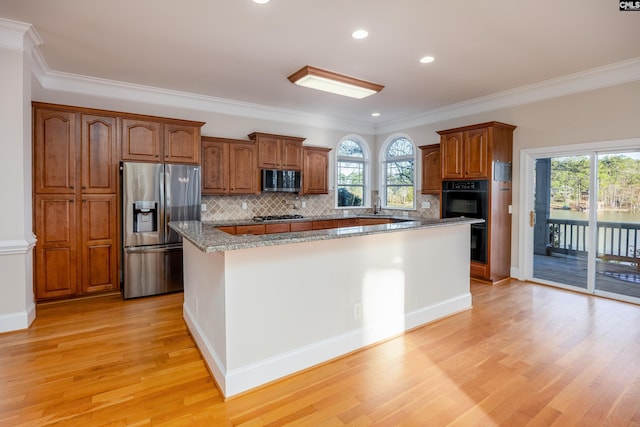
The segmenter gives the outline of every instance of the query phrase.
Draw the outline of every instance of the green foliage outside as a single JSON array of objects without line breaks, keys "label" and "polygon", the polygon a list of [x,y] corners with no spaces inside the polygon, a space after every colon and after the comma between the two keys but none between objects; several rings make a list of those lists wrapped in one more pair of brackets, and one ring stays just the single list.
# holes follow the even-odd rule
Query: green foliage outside
[{"label": "green foliage outside", "polygon": [[[640,210],[640,160],[626,155],[599,155],[598,160],[598,209],[636,211]],[[575,210],[583,210],[588,208],[590,179],[589,172],[590,165],[588,156],[575,156],[551,158],[551,208],[559,208]]]}]

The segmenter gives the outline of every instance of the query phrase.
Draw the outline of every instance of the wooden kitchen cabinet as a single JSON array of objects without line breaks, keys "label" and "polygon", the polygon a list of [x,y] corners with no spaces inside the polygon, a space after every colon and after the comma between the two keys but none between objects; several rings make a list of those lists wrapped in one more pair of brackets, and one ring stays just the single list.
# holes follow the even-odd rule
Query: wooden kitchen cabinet
[{"label": "wooden kitchen cabinet", "polygon": [[259,171],[257,167],[257,151],[254,143],[250,142],[235,142],[230,143],[229,156],[229,194],[257,194],[260,192],[259,183]]},{"label": "wooden kitchen cabinet", "polygon": [[200,125],[191,125],[171,124],[167,123],[163,125],[164,129],[164,162],[169,163],[200,164]]},{"label": "wooden kitchen cabinet", "polygon": [[121,158],[126,161],[157,162],[189,164],[200,164],[200,128],[205,123],[199,122],[182,121],[144,116],[127,116],[120,119],[122,132],[121,141],[122,149]]},{"label": "wooden kitchen cabinet", "polygon": [[511,166],[513,151],[513,133],[515,126],[498,122],[488,122],[438,132],[441,136],[442,180],[487,180],[487,189],[488,216],[485,220],[486,227],[487,263],[472,261],[470,267],[471,276],[488,282],[494,283],[510,277],[511,233],[511,215],[508,210],[512,202],[512,187]]},{"label": "wooden kitchen cabinet", "polygon": [[202,137],[202,194],[207,195],[240,194],[255,194],[259,193],[258,174],[255,143],[250,141],[210,137]]},{"label": "wooden kitchen cabinet", "polygon": [[52,104],[33,102],[33,216],[34,232],[37,238],[34,262],[35,291],[37,301],[119,289],[118,192],[119,160],[160,162],[165,159],[177,163],[198,163],[200,154],[200,128],[204,123]]},{"label": "wooden kitchen cabinet", "polygon": [[329,154],[330,148],[318,147],[303,147],[303,159],[302,182],[302,194],[328,194],[328,174]]},{"label": "wooden kitchen cabinet", "polygon": [[34,191],[40,194],[48,193],[63,194],[75,194],[77,157],[78,151],[76,140],[77,131],[76,126],[76,114],[71,111],[48,109],[36,109],[34,113],[33,146],[33,169]]},{"label": "wooden kitchen cabinet", "polygon": [[422,157],[422,184],[421,193],[424,194],[440,195],[442,189],[441,168],[440,143],[418,147],[421,149]]},{"label": "wooden kitchen cabinet", "polygon": [[81,189],[82,193],[99,194],[115,194],[117,190],[118,169],[114,166],[118,164],[117,151],[117,119],[113,117],[82,114],[81,119],[81,168],[82,174]]},{"label": "wooden kitchen cabinet", "polygon": [[83,195],[80,207],[82,220],[80,233],[81,239],[81,287],[80,292],[85,293],[114,290],[119,288],[117,268],[117,206],[116,195],[100,195],[91,194]]},{"label": "wooden kitchen cabinet", "polygon": [[216,138],[203,137],[201,145],[202,155],[201,154],[202,164],[202,194],[207,195],[228,194],[229,190],[229,143],[224,140]]},{"label": "wooden kitchen cabinet", "polygon": [[77,248],[76,227],[77,209],[76,196],[72,194],[41,194],[34,197],[34,210],[35,214],[34,223],[37,239],[35,251],[35,291],[37,299],[44,299],[70,296],[76,294],[77,276]]},{"label": "wooden kitchen cabinet", "polygon": [[337,228],[339,223],[335,220],[331,219],[329,220],[316,220],[312,221],[312,229],[315,230],[319,230]]},{"label": "wooden kitchen cabinet", "polygon": [[302,144],[305,138],[268,134],[255,132],[247,136],[252,140],[256,142],[258,153],[258,168],[263,169],[298,170],[302,170],[303,166],[303,149]]},{"label": "wooden kitchen cabinet", "polygon": [[[119,285],[117,270],[118,266],[117,235],[118,122],[117,117],[109,112],[48,104],[34,103],[34,211],[34,232],[37,236],[34,269],[36,299],[41,300],[72,296],[94,292],[117,289]],[[101,229],[109,229],[108,238],[103,236],[97,237]]]},{"label": "wooden kitchen cabinet", "polygon": [[121,118],[122,138],[122,160],[135,161],[160,162],[161,148],[161,123],[153,121],[139,119],[125,118]]},{"label": "wooden kitchen cabinet", "polygon": [[[505,157],[504,153],[512,151],[512,135],[514,126],[498,122],[490,122],[437,132],[441,135],[441,173],[442,179],[491,179],[493,161],[500,160]],[[511,157],[509,153],[507,161],[511,162]]]}]

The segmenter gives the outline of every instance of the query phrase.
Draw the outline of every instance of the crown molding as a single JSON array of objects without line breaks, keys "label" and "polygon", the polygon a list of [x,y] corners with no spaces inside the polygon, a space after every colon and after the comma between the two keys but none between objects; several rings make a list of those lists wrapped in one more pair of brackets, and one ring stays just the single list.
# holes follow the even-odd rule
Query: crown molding
[{"label": "crown molding", "polygon": [[632,59],[537,83],[454,104],[402,119],[378,125],[375,134],[380,135],[457,118],[536,102],[560,97],[640,80],[640,57]]},{"label": "crown molding", "polygon": [[232,100],[166,89],[50,70],[38,47],[43,42],[31,24],[0,18],[0,47],[31,52],[32,59],[32,72],[43,89],[48,90],[75,93],[83,95],[132,101],[264,120],[273,121],[373,135],[381,135],[447,120],[540,101],[640,80],[640,57],[529,85],[454,104],[401,119],[378,124],[344,120],[275,107]]},{"label": "crown molding", "polygon": [[262,105],[161,88],[55,71],[48,70],[40,74],[34,73],[43,89],[81,94],[86,95],[147,103],[236,116],[298,124],[303,124],[315,127],[373,134],[375,130],[374,124],[341,120],[297,111]]},{"label": "crown molding", "polygon": [[35,48],[43,43],[40,37],[33,26],[27,23],[1,18],[0,19],[0,47],[21,51]]}]

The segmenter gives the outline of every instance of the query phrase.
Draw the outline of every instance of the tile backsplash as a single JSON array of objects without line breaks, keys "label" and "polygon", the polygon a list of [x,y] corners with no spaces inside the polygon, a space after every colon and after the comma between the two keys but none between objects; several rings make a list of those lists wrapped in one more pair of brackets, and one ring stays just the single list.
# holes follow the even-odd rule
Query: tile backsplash
[{"label": "tile backsplash", "polygon": [[[256,216],[286,214],[299,214],[307,217],[337,215],[343,215],[345,209],[335,209],[335,200],[334,191],[326,195],[301,195],[282,193],[264,193],[256,195],[218,196],[202,196],[202,203],[206,205],[206,210],[201,213],[201,221],[244,220]],[[425,218],[439,218],[440,212],[439,200],[437,196],[417,194],[416,211],[408,211],[409,216]],[[374,209],[368,208],[349,208],[349,214],[372,214]],[[383,209],[380,215],[401,215],[405,211]],[[424,202],[431,205],[427,208],[421,208]],[[376,197],[378,192],[373,192],[371,196]]]}]

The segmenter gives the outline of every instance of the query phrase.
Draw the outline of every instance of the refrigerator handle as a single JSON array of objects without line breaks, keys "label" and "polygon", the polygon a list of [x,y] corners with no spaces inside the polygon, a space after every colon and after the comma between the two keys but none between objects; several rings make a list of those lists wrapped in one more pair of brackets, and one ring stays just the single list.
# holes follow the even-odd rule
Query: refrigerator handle
[{"label": "refrigerator handle", "polygon": [[166,164],[164,168],[163,179],[161,180],[162,192],[164,195],[164,203],[165,203],[163,219],[164,221],[163,226],[164,238],[165,242],[168,241],[170,233],[169,224],[171,220],[172,195],[171,188],[171,170]]},{"label": "refrigerator handle", "polygon": [[159,223],[159,230],[161,234],[161,241],[166,243],[167,235],[166,226],[167,222],[166,219],[168,206],[166,190],[165,182],[166,178],[165,167],[163,164],[159,172],[160,176],[158,178],[159,188],[159,198],[161,206],[160,209],[160,214],[158,219]]}]

